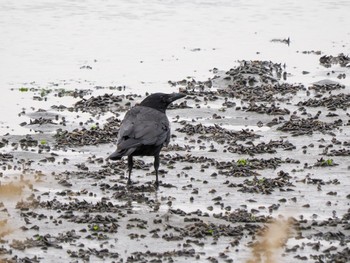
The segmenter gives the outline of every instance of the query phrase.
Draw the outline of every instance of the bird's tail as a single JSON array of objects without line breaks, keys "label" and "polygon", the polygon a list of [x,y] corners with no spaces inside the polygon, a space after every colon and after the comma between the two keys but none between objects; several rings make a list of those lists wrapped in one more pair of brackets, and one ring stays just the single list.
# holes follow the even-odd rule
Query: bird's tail
[{"label": "bird's tail", "polygon": [[137,148],[129,148],[127,149],[117,150],[108,157],[107,160],[111,160],[116,161],[114,160],[119,160],[124,156],[128,156],[132,154],[136,149]]},{"label": "bird's tail", "polygon": [[115,152],[111,154],[111,155],[107,157],[107,160],[111,160],[116,161],[114,160],[119,160],[123,157],[123,153],[116,151]]}]

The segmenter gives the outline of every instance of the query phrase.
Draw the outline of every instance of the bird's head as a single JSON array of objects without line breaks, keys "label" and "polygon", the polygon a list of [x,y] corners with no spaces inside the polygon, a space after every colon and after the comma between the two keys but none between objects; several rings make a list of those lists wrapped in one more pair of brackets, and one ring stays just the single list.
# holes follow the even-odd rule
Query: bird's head
[{"label": "bird's head", "polygon": [[145,98],[140,104],[142,106],[150,107],[158,110],[162,112],[165,112],[169,104],[178,99],[185,97],[187,95],[180,93],[173,93],[169,94],[161,93],[154,93]]}]

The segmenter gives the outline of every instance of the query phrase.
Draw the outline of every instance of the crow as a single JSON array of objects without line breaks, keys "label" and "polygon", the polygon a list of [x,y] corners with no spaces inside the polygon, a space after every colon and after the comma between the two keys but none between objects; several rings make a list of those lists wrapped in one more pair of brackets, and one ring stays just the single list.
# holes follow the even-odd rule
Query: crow
[{"label": "crow", "polygon": [[126,114],[121,124],[118,135],[117,144],[117,150],[106,159],[115,160],[119,160],[124,156],[128,156],[128,170],[129,174],[128,179],[128,184],[131,184],[131,174],[133,166],[133,156],[154,156],[154,167],[156,175],[156,179],[155,186],[159,186],[158,178],[159,158],[159,154],[163,146],[167,146],[170,140],[170,126],[169,121],[166,115],[166,110],[169,104],[176,100],[184,97],[187,95],[180,93],[174,93],[170,94],[160,93],[154,93],[145,98],[142,102],[129,110]]}]

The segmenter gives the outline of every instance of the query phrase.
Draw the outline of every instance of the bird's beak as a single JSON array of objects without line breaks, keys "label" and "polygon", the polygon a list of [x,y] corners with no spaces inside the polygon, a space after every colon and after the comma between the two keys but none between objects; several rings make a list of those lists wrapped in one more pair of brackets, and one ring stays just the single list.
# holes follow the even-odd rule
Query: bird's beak
[{"label": "bird's beak", "polygon": [[170,95],[168,98],[168,102],[170,103],[174,101],[182,98],[186,96],[186,94],[180,93],[173,93],[168,95]]}]

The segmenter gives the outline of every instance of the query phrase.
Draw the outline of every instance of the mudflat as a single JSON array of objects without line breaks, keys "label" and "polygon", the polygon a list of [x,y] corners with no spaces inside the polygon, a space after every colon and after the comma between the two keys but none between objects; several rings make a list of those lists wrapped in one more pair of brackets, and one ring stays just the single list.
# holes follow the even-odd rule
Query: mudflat
[{"label": "mudflat", "polygon": [[[172,137],[169,146],[161,150],[160,185],[158,191],[154,186],[155,177],[152,157],[135,158],[132,184],[127,186],[127,161],[106,162],[106,157],[114,150],[120,124],[126,111],[144,98],[146,94],[132,94],[122,86],[97,86],[85,89],[69,90],[54,86],[44,89],[30,85],[12,90],[13,94],[22,94],[32,101],[32,108],[23,108],[19,115],[28,119],[20,123],[20,127],[27,130],[28,134],[20,135],[10,131],[0,137],[1,185],[1,255],[4,262],[187,262],[348,262],[350,258],[349,162],[350,148],[349,86],[326,78],[311,84],[290,83],[288,66],[264,60],[242,60],[235,63],[231,69],[211,69],[204,81],[185,76],[182,80],[169,80],[169,92],[176,90],[188,95],[180,102],[176,102],[166,111],[171,123]],[[324,71],[343,79],[349,75],[350,58],[344,55],[332,56],[317,53],[320,65]],[[50,107],[40,107],[42,101]]]}]

